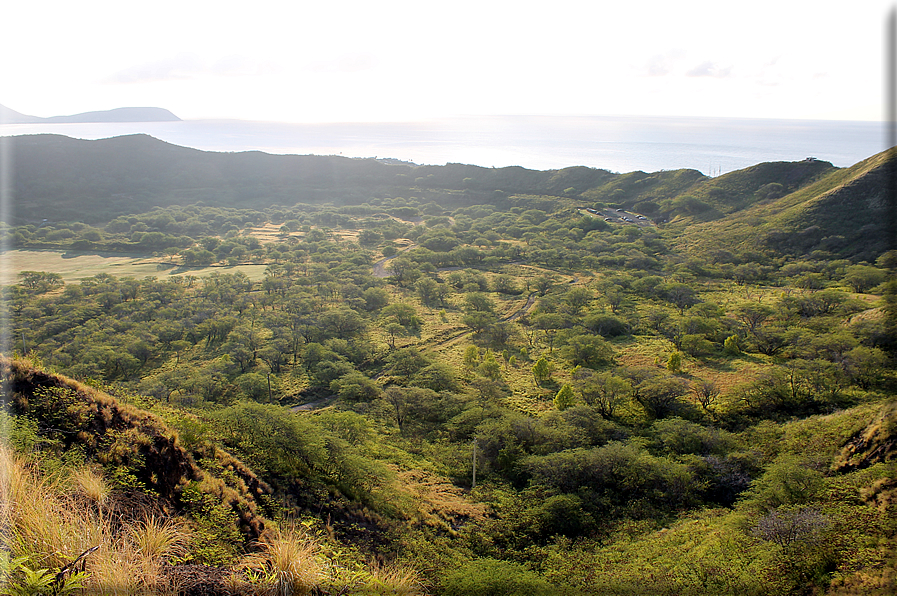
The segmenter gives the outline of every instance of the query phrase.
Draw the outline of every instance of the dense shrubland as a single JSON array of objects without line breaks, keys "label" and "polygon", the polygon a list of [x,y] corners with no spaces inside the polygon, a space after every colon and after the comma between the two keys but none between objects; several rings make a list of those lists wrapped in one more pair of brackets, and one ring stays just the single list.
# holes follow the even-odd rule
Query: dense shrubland
[{"label": "dense shrubland", "polygon": [[[343,584],[374,593],[388,584],[446,594],[649,594],[886,593],[893,589],[894,525],[893,289],[887,280],[897,264],[893,251],[866,262],[819,249],[795,255],[733,244],[683,250],[694,227],[605,222],[571,198],[504,194],[499,201],[447,209],[425,198],[376,198],[360,204],[231,209],[200,205],[160,208],[91,225],[78,223],[6,228],[15,245],[155,251],[164,277],[137,279],[101,274],[71,284],[45,272],[24,272],[20,283],[7,288],[12,348],[39,366],[79,379],[82,384],[20,387],[10,408],[13,443],[32,463],[7,455],[12,465],[29,466],[53,499],[75,499],[65,479],[91,476],[108,499],[158,499],[176,536],[169,553],[145,564],[198,563],[240,571],[228,580],[267,589],[278,583],[333,594]],[[789,185],[736,188],[757,171],[695,194],[682,207],[696,213],[737,211],[744,196],[772,202],[827,170],[809,163]],[[58,569],[90,544],[32,552],[20,540],[11,555],[30,557],[5,573],[19,580],[25,569]],[[113,428],[83,394],[100,403],[150,411],[153,421]],[[185,462],[176,478],[160,478],[156,456],[163,436]],[[118,518],[122,530],[102,529],[119,548],[130,548],[126,533],[156,521]],[[598,205],[642,178],[626,178],[590,198]],[[228,268],[247,262],[266,266],[258,282]],[[277,558],[313,561],[312,568],[283,571]],[[687,177],[660,176],[669,189],[695,183]],[[89,566],[83,581],[103,581],[99,567]],[[218,271],[199,278],[190,268],[208,265]],[[145,586],[162,579],[134,574]]]}]

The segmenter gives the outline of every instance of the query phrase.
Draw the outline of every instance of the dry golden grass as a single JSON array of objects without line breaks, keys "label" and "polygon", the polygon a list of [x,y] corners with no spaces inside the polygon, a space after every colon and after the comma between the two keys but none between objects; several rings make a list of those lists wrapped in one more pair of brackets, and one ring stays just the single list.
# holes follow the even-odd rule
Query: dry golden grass
[{"label": "dry golden grass", "polygon": [[278,596],[304,595],[309,594],[324,580],[325,564],[317,542],[300,531],[293,529],[271,529],[266,532],[258,542],[258,551],[245,557],[240,567],[245,570],[260,575],[272,585],[272,593]]},{"label": "dry golden grass", "polygon": [[187,554],[187,546],[190,537],[183,524],[172,518],[164,518],[152,515],[128,527],[127,536],[132,547],[142,556],[152,559],[166,559],[182,557]]},{"label": "dry golden grass", "polygon": [[[268,243],[277,242],[281,240],[280,233],[281,224],[267,223],[257,227],[247,228],[244,232],[245,235],[258,238],[261,243]],[[300,238],[304,237],[303,233],[289,233],[289,236]]]},{"label": "dry golden grass", "polygon": [[387,595],[410,596],[422,596],[426,594],[419,573],[411,567],[397,563],[387,564],[380,564],[373,561],[367,568],[368,577],[362,590],[354,593],[376,596]]},{"label": "dry golden grass", "polygon": [[70,475],[70,480],[76,492],[80,494],[90,502],[94,503],[97,507],[102,508],[106,506],[111,495],[111,491],[101,472],[94,468],[90,467],[84,467],[76,470]]},{"label": "dry golden grass", "polygon": [[486,506],[473,502],[465,495],[463,490],[446,480],[424,470],[415,469],[397,473],[399,489],[409,494],[416,509],[414,513],[415,521],[423,525],[449,527],[464,520],[483,520],[486,515]]},{"label": "dry golden grass", "polygon": [[67,478],[57,475],[50,479],[41,474],[36,465],[4,448],[0,448],[0,473],[2,477],[2,498],[0,502],[0,518],[6,531],[6,544],[12,557],[28,557],[28,566],[33,569],[47,569],[53,574],[73,561],[90,548],[99,547],[83,559],[87,577],[84,582],[85,593],[122,594],[148,593],[161,594],[168,590],[168,583],[159,571],[166,561],[183,553],[189,536],[176,521],[150,517],[129,525],[109,512],[105,506],[114,498],[101,475],[89,468],[78,469]]},{"label": "dry golden grass", "polygon": [[3,490],[4,516],[9,530],[7,545],[15,556],[28,556],[33,565],[43,568],[60,568],[75,558],[83,551],[99,542],[107,541],[110,533],[109,523],[79,504],[78,499],[66,492],[59,478],[50,480],[41,476],[34,465],[4,449],[0,453],[4,475]]},{"label": "dry golden grass", "polygon": [[851,316],[847,322],[851,324],[863,322],[874,322],[879,321],[883,322],[887,318],[887,313],[883,307],[875,307],[863,311]]}]

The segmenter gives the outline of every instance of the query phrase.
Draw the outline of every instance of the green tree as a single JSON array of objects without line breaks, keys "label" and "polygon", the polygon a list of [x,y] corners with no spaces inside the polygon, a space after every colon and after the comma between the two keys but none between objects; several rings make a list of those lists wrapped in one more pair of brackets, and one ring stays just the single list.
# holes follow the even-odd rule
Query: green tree
[{"label": "green tree", "polygon": [[672,352],[666,362],[666,368],[670,371],[674,373],[680,372],[682,360],[680,352]]},{"label": "green tree", "polygon": [[404,337],[407,333],[406,327],[394,321],[389,321],[383,326],[383,330],[387,333],[387,342],[391,350],[396,350],[396,340],[400,337]]},{"label": "green tree", "polygon": [[855,292],[862,293],[884,282],[887,278],[886,272],[873,266],[867,265],[854,265],[848,268],[844,280]]},{"label": "green tree", "polygon": [[824,475],[812,467],[811,463],[791,454],[786,454],[778,457],[766,470],[762,477],[752,483],[751,487],[743,496],[744,501],[750,506],[765,512],[782,506],[803,505],[809,503],[824,486]]},{"label": "green tree", "polygon": [[421,275],[420,269],[408,257],[400,256],[393,259],[385,266],[390,271],[393,282],[400,287],[407,287],[414,283]]},{"label": "green tree", "polygon": [[520,292],[513,277],[506,275],[499,275],[494,278],[494,291],[503,294],[519,294]]},{"label": "green tree", "polygon": [[564,297],[564,301],[567,305],[570,313],[576,315],[593,299],[593,291],[584,287],[577,287],[568,291]]},{"label": "green tree", "polygon": [[373,311],[381,309],[388,305],[389,301],[389,294],[385,289],[377,287],[372,287],[365,290],[362,294],[362,298],[364,301],[364,308],[368,311]]},{"label": "green tree", "polygon": [[724,341],[724,349],[727,354],[732,355],[737,355],[741,353],[739,343],[739,339],[737,335],[729,335]]},{"label": "green tree", "polygon": [[375,230],[365,229],[360,232],[358,236],[358,241],[360,245],[367,247],[373,247],[380,243],[383,239],[383,235]]},{"label": "green tree", "polygon": [[[244,396],[254,401],[267,401],[269,396],[269,386],[273,392],[274,386],[269,385],[270,381],[267,375],[256,373],[246,373],[237,377],[234,382],[240,389]],[[276,386],[276,379],[274,384]]]},{"label": "green tree", "polygon": [[555,280],[550,276],[543,275],[543,276],[538,277],[534,280],[533,285],[538,292],[540,296],[544,296],[555,284]]},{"label": "green tree", "polygon": [[381,393],[380,389],[376,383],[363,374],[357,371],[352,371],[332,381],[329,386],[330,390],[338,394],[340,398],[350,402],[370,402],[380,397]]},{"label": "green tree", "polygon": [[464,308],[469,312],[493,313],[495,309],[495,303],[482,292],[469,292],[464,297]]},{"label": "green tree", "polygon": [[383,395],[383,400],[387,405],[391,415],[402,435],[408,430],[408,424],[410,420],[423,418],[432,407],[438,403],[438,395],[430,389],[414,387],[399,387],[393,386],[387,388]]},{"label": "green tree", "polygon": [[472,345],[468,345],[464,350],[463,361],[465,366],[469,368],[473,368],[477,366],[479,362],[479,350],[476,346]]},{"label": "green tree", "polygon": [[680,398],[686,394],[688,390],[687,384],[682,380],[674,377],[656,376],[645,380],[639,384],[635,398],[649,416],[654,419],[663,418],[671,414],[678,408]]},{"label": "green tree", "polygon": [[563,411],[575,405],[576,401],[575,393],[570,385],[565,383],[557,393],[553,401],[554,405],[559,411]]},{"label": "green tree", "polygon": [[631,383],[625,379],[608,372],[599,373],[587,368],[580,368],[574,375],[574,386],[587,404],[596,409],[605,419],[613,416],[617,408],[623,404],[630,394],[632,389]]},{"label": "green tree", "polygon": [[319,319],[320,323],[326,332],[342,339],[352,338],[357,336],[364,332],[366,325],[364,320],[359,313],[352,309],[347,307],[341,307],[323,313]]},{"label": "green tree", "polygon": [[612,363],[614,358],[614,350],[608,342],[598,336],[584,334],[571,337],[560,350],[562,356],[567,359],[575,366],[582,366],[590,368],[597,368]]},{"label": "green tree", "polygon": [[616,288],[609,288],[605,291],[604,300],[610,308],[613,314],[617,314],[623,305],[625,300],[625,294]]},{"label": "green tree", "polygon": [[23,271],[19,274],[22,276],[22,285],[27,288],[34,290],[38,293],[44,293],[54,288],[64,285],[61,274],[48,272],[28,271]]},{"label": "green tree", "polygon": [[851,382],[863,389],[867,390],[876,385],[883,377],[888,368],[888,359],[885,353],[880,349],[863,346],[858,346],[845,353],[841,359],[842,366]]},{"label": "green tree", "polygon": [[550,380],[553,368],[552,364],[544,357],[540,357],[533,366],[531,370],[532,370],[536,384],[540,385]]},{"label": "green tree", "polygon": [[549,351],[553,351],[555,340],[560,330],[568,328],[572,325],[571,317],[557,313],[544,312],[535,316],[532,321],[535,328],[543,331],[544,338],[548,341]]},{"label": "green tree", "polygon": [[666,300],[672,303],[678,308],[680,315],[688,308],[698,303],[699,299],[695,290],[689,285],[682,283],[673,283],[669,284],[664,284],[658,288],[662,293]]},{"label": "green tree", "polygon": [[468,327],[475,333],[479,334],[483,332],[496,322],[496,318],[494,314],[486,312],[471,312],[461,317],[461,322]]},{"label": "green tree", "polygon": [[487,350],[483,358],[483,361],[479,364],[478,369],[480,374],[490,379],[495,380],[499,379],[501,375],[501,368],[494,355],[491,350]]},{"label": "green tree", "polygon": [[427,388],[437,392],[452,391],[457,389],[456,375],[452,367],[443,362],[435,362],[420,370],[412,379],[412,386]]},{"label": "green tree", "polygon": [[400,324],[409,329],[418,329],[423,322],[418,315],[417,311],[412,305],[402,302],[391,304],[385,307],[381,311],[382,315],[386,317],[392,317]]},{"label": "green tree", "polygon": [[425,277],[417,281],[415,285],[418,296],[423,304],[429,306],[439,297],[438,287],[439,285],[436,281],[429,277]]},{"label": "green tree", "polygon": [[386,359],[387,363],[391,368],[393,374],[404,379],[408,379],[416,374],[425,367],[430,365],[431,361],[416,348],[412,347],[405,347],[397,350],[391,353]]}]

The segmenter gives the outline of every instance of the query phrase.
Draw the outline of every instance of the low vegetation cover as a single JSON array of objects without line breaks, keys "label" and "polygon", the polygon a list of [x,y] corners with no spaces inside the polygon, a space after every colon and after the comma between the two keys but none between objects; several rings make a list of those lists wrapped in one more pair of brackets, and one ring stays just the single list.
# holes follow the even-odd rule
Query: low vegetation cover
[{"label": "low vegetation cover", "polygon": [[[25,271],[3,290],[10,311],[10,354],[0,363],[6,388],[3,521],[9,537],[1,574],[10,593],[395,594],[891,594],[895,589],[897,407],[893,361],[896,255],[865,222],[881,209],[868,193],[895,157],[885,153],[846,171],[821,162],[768,164],[714,179],[687,172],[621,175],[573,168],[538,177],[524,170],[488,173],[460,166],[418,172],[403,197],[374,184],[362,199],[318,181],[329,200],[237,207],[187,201],[89,222],[10,223],[1,230],[15,247],[142,252],[170,276],[137,278],[101,273],[72,284],[53,271]],[[805,227],[774,240],[753,241],[741,232],[745,225],[788,231],[791,221]],[[538,194],[489,188],[498,176],[543,186]],[[827,201],[873,212],[836,221],[820,206]],[[255,281],[236,268],[251,262],[264,268],[264,278]]]}]

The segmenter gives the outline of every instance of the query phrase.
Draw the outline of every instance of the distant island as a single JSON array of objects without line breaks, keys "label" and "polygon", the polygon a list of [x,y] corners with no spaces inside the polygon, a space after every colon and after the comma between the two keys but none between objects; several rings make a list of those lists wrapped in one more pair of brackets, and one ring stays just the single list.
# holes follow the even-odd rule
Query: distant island
[{"label": "distant island", "polygon": [[46,117],[46,118],[22,114],[4,106],[0,105],[0,123],[16,124],[45,123],[98,123],[121,122],[149,122],[182,121],[178,117],[168,110],[154,107],[126,107],[107,110],[86,112],[73,115]]}]

